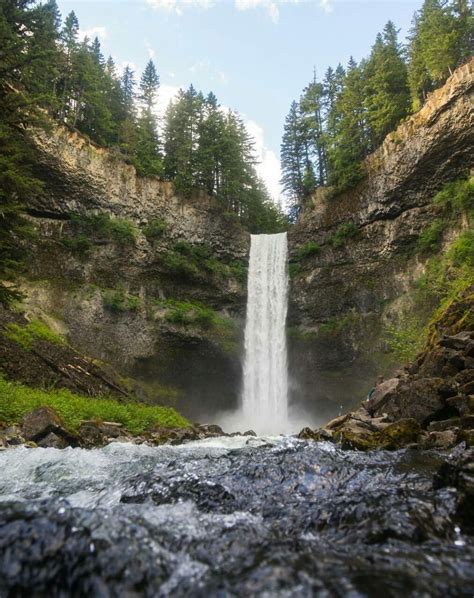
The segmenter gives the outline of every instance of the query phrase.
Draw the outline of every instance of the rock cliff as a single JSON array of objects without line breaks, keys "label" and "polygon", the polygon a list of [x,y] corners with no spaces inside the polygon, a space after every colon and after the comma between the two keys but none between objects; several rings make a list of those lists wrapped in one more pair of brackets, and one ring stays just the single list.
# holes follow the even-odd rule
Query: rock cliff
[{"label": "rock cliff", "polygon": [[385,331],[387,325],[401,326],[404,315],[413,303],[414,286],[426,268],[427,256],[419,251],[418,239],[435,221],[445,219],[440,252],[470,223],[465,214],[450,220],[433,203],[433,198],[446,182],[467,176],[474,163],[474,60],[454,72],[442,88],[431,94],[423,108],[387,136],[382,146],[365,161],[366,176],[357,187],[333,198],[328,190],[318,190],[290,233],[292,284],[289,318],[290,356],[294,401],[303,398],[322,419],[335,414],[342,407],[350,407],[362,399],[380,371],[390,372],[400,364],[387,346]]},{"label": "rock cliff", "polygon": [[29,215],[38,234],[23,283],[28,313],[45,319],[50,326],[65,335],[74,347],[97,360],[110,363],[123,374],[123,383],[146,400],[170,403],[181,409],[190,417],[204,416],[219,407],[230,407],[236,403],[242,373],[238,356],[246,291],[245,284],[249,236],[230,214],[226,214],[216,202],[203,195],[186,198],[178,196],[171,183],[137,176],[135,169],[112,151],[99,148],[79,134],[59,126],[52,132],[33,135],[38,154],[36,173],[43,182],[42,193],[29,205]]}]

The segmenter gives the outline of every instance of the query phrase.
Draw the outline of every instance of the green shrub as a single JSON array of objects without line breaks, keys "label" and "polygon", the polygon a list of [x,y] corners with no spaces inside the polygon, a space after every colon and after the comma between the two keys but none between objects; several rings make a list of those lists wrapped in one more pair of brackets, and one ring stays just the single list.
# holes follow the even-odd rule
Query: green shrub
[{"label": "green shrub", "polygon": [[340,225],[335,233],[327,241],[335,248],[343,247],[348,239],[357,237],[360,233],[359,228],[352,222],[347,222]]},{"label": "green shrub", "polygon": [[300,247],[297,253],[296,258],[297,261],[310,257],[314,255],[318,255],[320,253],[321,249],[320,245],[313,241],[310,241]]},{"label": "green shrub", "polygon": [[407,363],[413,360],[422,349],[425,343],[427,332],[427,327],[418,319],[414,317],[405,317],[396,325],[387,325],[385,329],[385,335],[388,346],[400,363]]},{"label": "green shrub", "polygon": [[169,299],[171,300],[156,302],[166,309],[165,320],[172,323],[182,325],[193,325],[208,329],[219,323],[222,317],[213,310],[198,302],[188,302]]},{"label": "green shrub", "polygon": [[290,278],[293,278],[297,276],[302,273],[302,269],[301,265],[302,264],[290,262],[288,266],[288,271]]},{"label": "green shrub", "polygon": [[156,218],[151,220],[144,229],[143,232],[147,240],[151,243],[160,239],[167,228],[166,222],[160,219]]},{"label": "green shrub", "polygon": [[445,228],[445,223],[442,219],[438,219],[430,223],[432,224],[419,235],[417,246],[419,251],[424,252],[433,252],[439,249]]},{"label": "green shrub", "polygon": [[452,182],[446,184],[443,188],[434,198],[434,203],[448,208],[456,215],[466,212],[472,217],[474,217],[474,176],[467,179],[462,179]]},{"label": "green shrub", "polygon": [[86,237],[93,236],[105,237],[116,242],[120,245],[129,245],[134,243],[138,233],[136,226],[129,220],[118,218],[114,218],[107,214],[102,213],[90,215],[71,214],[70,219],[74,229]]},{"label": "green shrub", "polygon": [[163,258],[163,262],[170,274],[183,278],[188,278],[193,279],[199,276],[199,270],[195,263],[186,256],[174,251],[168,251]]},{"label": "green shrub", "polygon": [[27,350],[31,349],[35,342],[42,340],[58,345],[62,345],[65,344],[65,340],[61,336],[54,332],[42,321],[35,319],[23,326],[13,323],[7,324],[4,329],[4,336],[15,342],[24,349]]},{"label": "green shrub", "polygon": [[77,253],[80,257],[86,257],[91,250],[93,246],[92,242],[84,235],[82,234],[73,239],[67,238],[60,239],[60,243],[67,249],[73,253]]},{"label": "green shrub", "polygon": [[102,299],[104,307],[109,310],[116,313],[121,313],[129,311],[138,311],[141,303],[139,296],[130,295],[120,290],[105,290],[102,295]]},{"label": "green shrub", "polygon": [[76,431],[82,420],[94,420],[111,421],[123,424],[128,431],[134,434],[140,434],[155,425],[167,427],[186,427],[191,424],[171,407],[148,406],[137,403],[123,403],[111,398],[93,398],[74,394],[67,390],[59,390],[47,391],[32,388],[4,380],[0,375],[0,420],[12,424],[19,423],[22,417],[34,409],[45,406],[53,408],[61,418],[66,428],[72,431]]}]

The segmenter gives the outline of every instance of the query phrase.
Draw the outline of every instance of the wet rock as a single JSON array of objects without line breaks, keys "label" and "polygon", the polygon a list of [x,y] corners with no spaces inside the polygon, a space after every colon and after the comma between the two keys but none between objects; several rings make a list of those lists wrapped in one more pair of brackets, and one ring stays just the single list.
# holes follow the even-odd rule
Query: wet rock
[{"label": "wet rock", "polygon": [[321,439],[321,434],[319,430],[313,430],[309,427],[305,427],[298,433],[297,438],[304,440],[309,440],[320,441]]},{"label": "wet rock", "polygon": [[464,530],[470,534],[474,534],[474,448],[471,448],[466,451],[461,450],[453,453],[447,461],[443,463],[434,478],[434,488],[442,488],[447,486],[456,488],[459,492],[458,503],[456,515]]},{"label": "wet rock", "polygon": [[23,444],[25,440],[19,427],[15,426],[10,426],[5,424],[4,427],[0,427],[0,446],[6,448],[10,446],[17,446]]},{"label": "wet rock", "polygon": [[47,447],[52,446],[56,448],[64,448],[67,446],[78,446],[79,442],[78,437],[72,434],[63,428],[61,420],[55,411],[48,407],[40,407],[30,412],[22,419],[21,428],[23,434],[26,440],[31,440],[35,442],[40,446]]},{"label": "wet rock", "polygon": [[453,336],[445,335],[441,337],[440,344],[441,346],[456,350],[457,351],[462,351],[466,348],[470,341],[474,336],[472,332],[468,331],[463,331]]},{"label": "wet rock", "polygon": [[54,432],[49,432],[44,436],[37,440],[37,446],[41,448],[52,448],[63,449],[70,446],[69,442],[62,436]]},{"label": "wet rock", "polygon": [[385,404],[392,400],[395,396],[397,390],[402,383],[402,379],[398,378],[392,378],[378,385],[367,404],[367,409],[370,414],[381,413]]},{"label": "wet rock", "polygon": [[416,419],[421,425],[430,420],[439,411],[443,408],[444,402],[439,392],[444,383],[443,378],[422,378],[420,379],[413,379],[399,383],[391,392],[389,398],[384,402],[383,406],[372,410],[372,414],[377,415],[387,414],[394,421],[404,418]]},{"label": "wet rock", "polygon": [[459,387],[459,393],[465,395],[474,395],[474,380],[472,380],[463,385]]},{"label": "wet rock", "polygon": [[251,436],[255,437],[258,435],[252,430],[248,430],[241,435],[246,436]]},{"label": "wet rock", "polygon": [[474,429],[474,415],[470,414],[461,417],[460,422],[461,428],[466,429]]},{"label": "wet rock", "polygon": [[470,368],[458,373],[454,378],[454,382],[458,385],[462,386],[474,380],[474,369]]},{"label": "wet rock", "polygon": [[441,431],[431,431],[423,438],[422,443],[422,447],[426,449],[436,448],[441,449],[448,449],[454,447],[459,441],[457,430],[452,429]]},{"label": "wet rock", "polygon": [[461,395],[457,395],[446,400],[446,404],[450,407],[458,411],[459,415],[466,415],[464,414],[474,413],[474,398],[466,397]]},{"label": "wet rock", "polygon": [[203,433],[207,437],[213,437],[226,436],[225,432],[223,431],[221,427],[215,424],[199,424],[197,427],[200,433]]},{"label": "wet rock", "polygon": [[80,424],[78,431],[78,434],[80,438],[80,444],[85,448],[91,448],[104,446],[107,442],[107,440],[104,434],[100,429],[97,423],[93,421],[85,421]]},{"label": "wet rock", "polygon": [[429,424],[427,428],[428,432],[437,431],[443,431],[448,430],[455,427],[460,427],[461,418],[457,417],[454,417],[446,420],[434,421]]}]

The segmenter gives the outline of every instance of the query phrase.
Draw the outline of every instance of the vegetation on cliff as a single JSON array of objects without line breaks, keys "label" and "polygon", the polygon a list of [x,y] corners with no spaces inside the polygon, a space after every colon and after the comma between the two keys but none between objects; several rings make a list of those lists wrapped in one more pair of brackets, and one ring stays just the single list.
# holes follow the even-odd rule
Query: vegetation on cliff
[{"label": "vegetation on cliff", "polygon": [[472,9],[466,0],[452,0],[446,3],[439,0],[425,0],[421,9],[415,14],[409,38],[405,46],[398,41],[398,32],[393,22],[388,21],[382,33],[378,34],[369,56],[358,64],[351,56],[346,69],[340,64],[334,69],[329,67],[322,81],[315,77],[304,90],[298,102],[293,102],[286,120],[281,148],[282,182],[285,191],[296,212],[316,186],[332,186],[339,190],[350,187],[364,176],[363,159],[378,147],[388,133],[392,130],[413,110],[418,110],[430,91],[443,83],[455,67],[467,60],[473,53],[474,19]]}]

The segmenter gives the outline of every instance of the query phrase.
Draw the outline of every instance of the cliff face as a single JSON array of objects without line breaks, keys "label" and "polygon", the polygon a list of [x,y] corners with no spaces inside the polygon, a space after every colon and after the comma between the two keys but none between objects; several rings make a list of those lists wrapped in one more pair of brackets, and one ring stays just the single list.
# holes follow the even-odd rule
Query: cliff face
[{"label": "cliff face", "polygon": [[[319,189],[290,234],[290,252],[294,261],[289,319],[290,331],[290,370],[292,374],[294,399],[307,402],[321,418],[335,415],[341,406],[349,407],[361,400],[380,370],[388,371],[397,366],[397,359],[388,352],[384,331],[388,322],[397,325],[413,298],[413,285],[424,271],[427,259],[417,251],[417,239],[440,215],[432,201],[445,182],[467,175],[474,162],[473,144],[474,116],[474,60],[456,71],[443,87],[432,94],[423,108],[387,137],[381,148],[366,160],[366,178],[355,188],[333,199]],[[445,245],[470,223],[465,217],[447,225],[443,239]],[[316,243],[319,247],[301,257],[307,243]]]},{"label": "cliff face", "polygon": [[155,179],[138,177],[133,167],[111,152],[94,146],[80,135],[61,127],[50,133],[34,137],[38,152],[37,176],[45,182],[42,192],[30,206],[29,213],[38,234],[23,285],[28,311],[45,318],[51,326],[66,335],[73,346],[96,359],[113,364],[124,376],[124,382],[145,399],[175,404],[191,417],[204,416],[219,407],[229,407],[236,403],[240,384],[239,348],[246,297],[246,272],[249,236],[231,216],[223,212],[216,203],[203,195],[187,199],[177,196],[172,185]]}]

